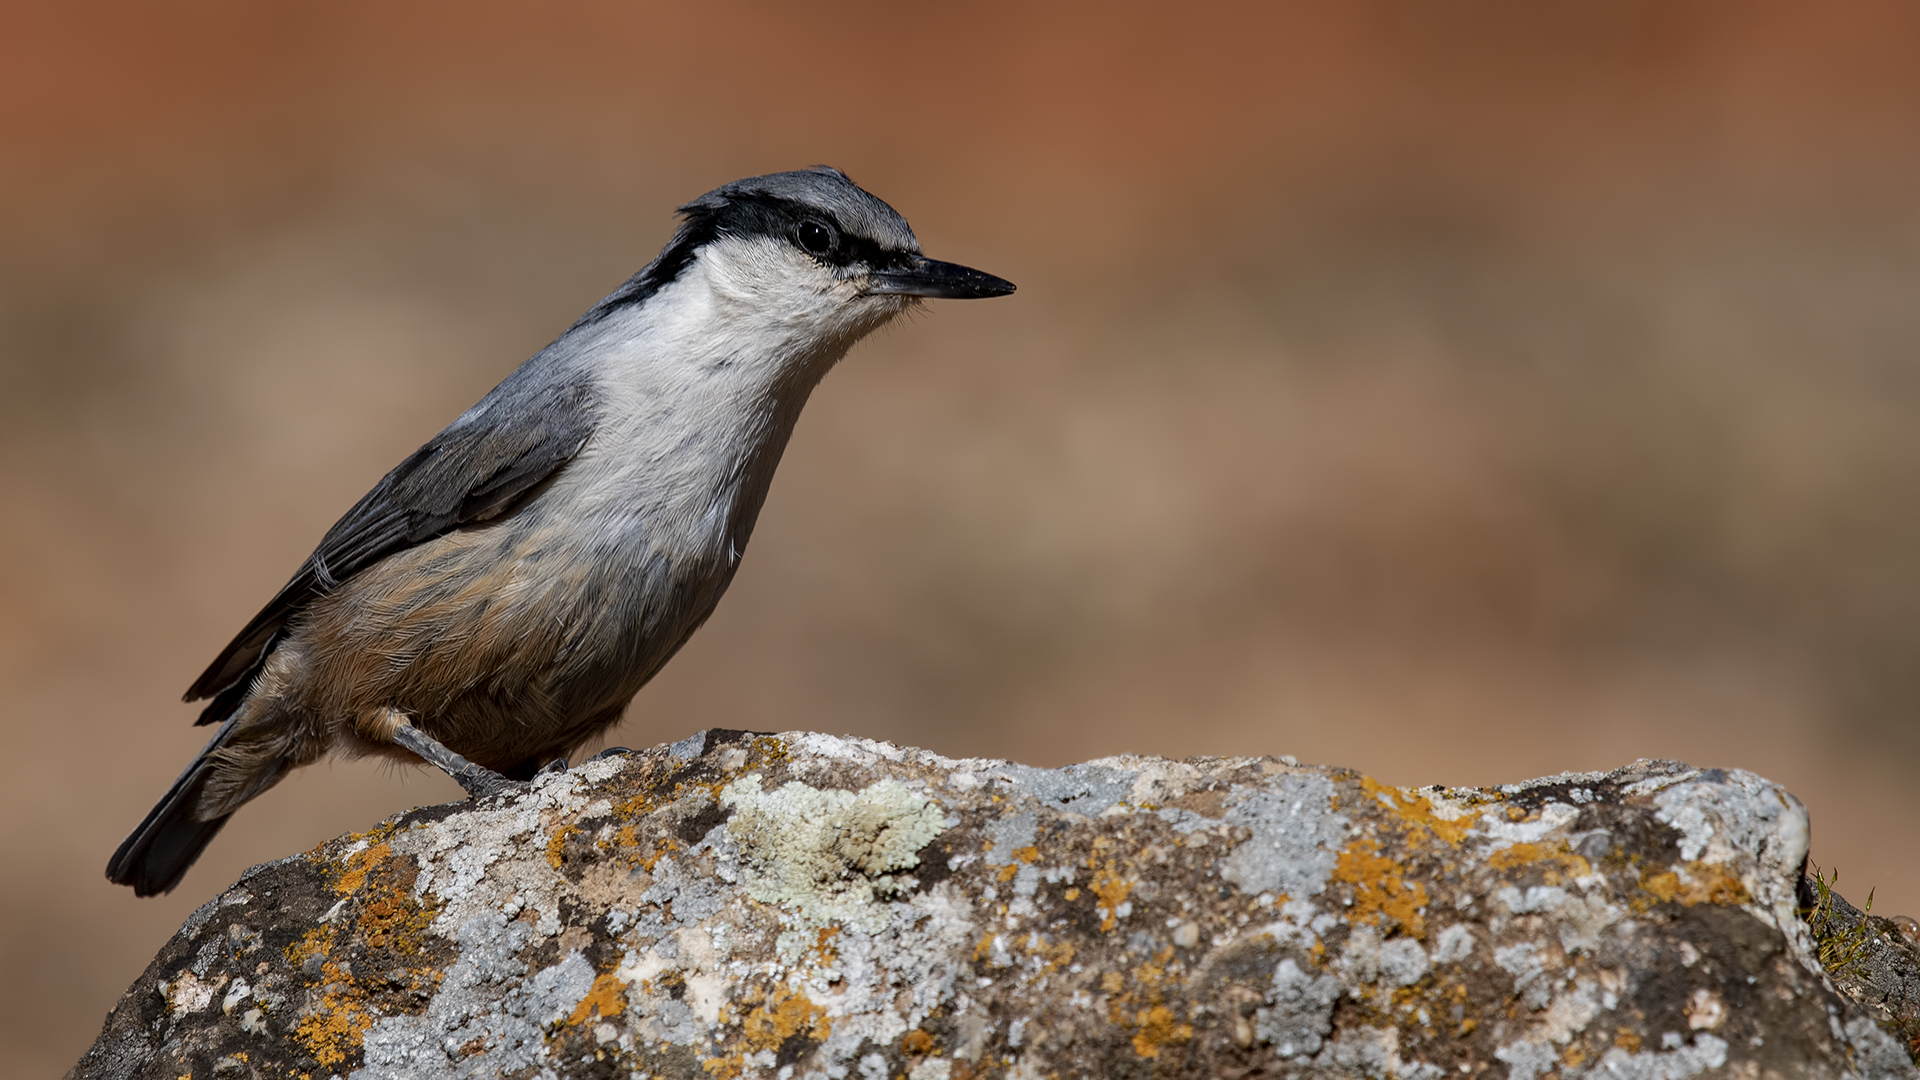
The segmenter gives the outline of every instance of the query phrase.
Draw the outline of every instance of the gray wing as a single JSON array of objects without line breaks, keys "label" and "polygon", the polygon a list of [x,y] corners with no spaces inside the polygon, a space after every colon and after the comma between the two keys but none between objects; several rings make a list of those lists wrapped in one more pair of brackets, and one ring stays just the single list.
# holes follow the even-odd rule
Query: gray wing
[{"label": "gray wing", "polygon": [[467,524],[497,518],[574,457],[587,440],[591,426],[591,387],[582,375],[544,386],[538,384],[556,373],[550,366],[536,373],[537,360],[522,367],[476,405],[397,466],[332,527],[298,572],[235,638],[184,695],[187,701],[216,697],[196,723],[217,723],[236,706],[286,622],[313,600],[381,559]]}]

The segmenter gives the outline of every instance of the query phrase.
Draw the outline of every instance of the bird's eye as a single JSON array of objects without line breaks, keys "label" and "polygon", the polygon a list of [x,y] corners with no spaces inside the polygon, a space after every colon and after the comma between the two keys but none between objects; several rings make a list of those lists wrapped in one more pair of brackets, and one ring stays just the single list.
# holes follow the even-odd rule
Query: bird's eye
[{"label": "bird's eye", "polygon": [[810,220],[800,224],[797,234],[798,242],[803,249],[815,256],[825,257],[833,251],[837,242],[837,236],[832,227],[821,222]]}]

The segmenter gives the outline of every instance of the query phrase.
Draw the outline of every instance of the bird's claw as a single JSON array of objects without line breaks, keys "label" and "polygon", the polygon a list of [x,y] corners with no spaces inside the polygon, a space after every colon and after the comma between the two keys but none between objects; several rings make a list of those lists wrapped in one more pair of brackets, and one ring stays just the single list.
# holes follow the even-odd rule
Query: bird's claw
[{"label": "bird's claw", "polygon": [[449,774],[462,786],[472,800],[477,801],[493,796],[514,791],[528,786],[526,781],[515,781],[489,769],[469,763],[467,767]]}]

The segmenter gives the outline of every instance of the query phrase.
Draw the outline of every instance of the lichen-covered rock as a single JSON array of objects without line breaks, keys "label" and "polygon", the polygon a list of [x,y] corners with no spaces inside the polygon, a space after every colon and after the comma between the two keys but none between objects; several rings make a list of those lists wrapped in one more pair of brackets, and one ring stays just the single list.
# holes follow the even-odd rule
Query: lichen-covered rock
[{"label": "lichen-covered rock", "polygon": [[1889,919],[1858,910],[1831,889],[1830,883],[1817,873],[1801,878],[1799,898],[1823,968],[1842,995],[1861,1006],[1867,1014],[1916,1054],[1920,1054],[1920,929],[1911,918]]},{"label": "lichen-covered rock", "polygon": [[1486,790],[1394,789],[1355,773],[1270,759],[1111,759],[1055,770],[937,756],[859,739],[711,732],[667,748],[593,761],[488,802],[428,808],[252,872],[190,919],[116,1009],[74,1077],[757,1077],[946,1080],[980,1077],[1625,1077],[1918,1077],[1904,1049],[1823,977],[1795,895],[1809,830],[1802,806],[1754,775],[1655,762]]}]

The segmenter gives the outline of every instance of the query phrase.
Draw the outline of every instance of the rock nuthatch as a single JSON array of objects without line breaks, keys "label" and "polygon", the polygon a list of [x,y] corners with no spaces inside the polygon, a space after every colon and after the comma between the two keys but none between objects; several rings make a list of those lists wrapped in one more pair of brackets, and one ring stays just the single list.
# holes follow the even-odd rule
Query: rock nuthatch
[{"label": "rock nuthatch", "polygon": [[477,798],[523,780],[615,724],[630,700],[707,618],[731,582],[796,421],[813,388],[854,343],[923,298],[983,298],[1013,293],[1009,281],[924,256],[905,219],[836,170],[824,167],[735,181],[685,205],[679,229],[657,257],[386,476],[332,527],[294,576],[186,692],[187,701],[211,699],[196,722],[219,729],[110,860],[107,876],[145,896],[171,890],[235,810],[298,768],[333,753],[436,764]]}]

